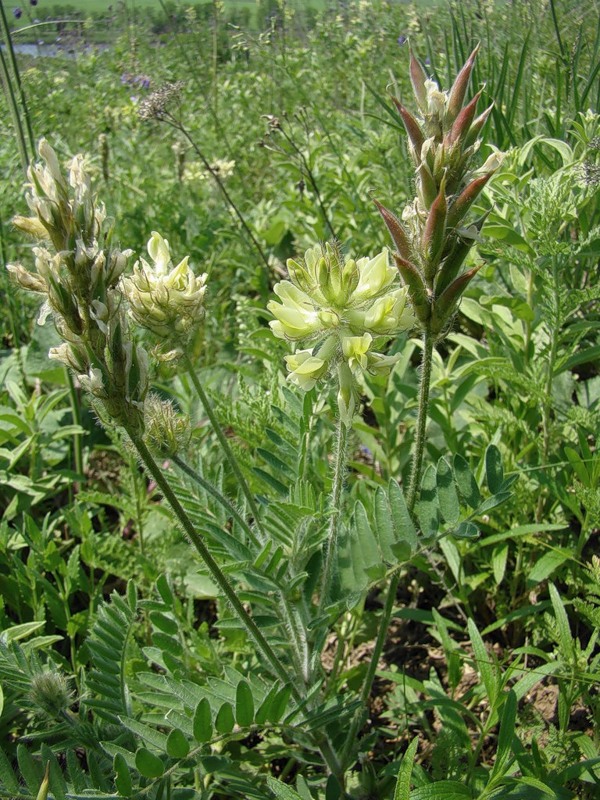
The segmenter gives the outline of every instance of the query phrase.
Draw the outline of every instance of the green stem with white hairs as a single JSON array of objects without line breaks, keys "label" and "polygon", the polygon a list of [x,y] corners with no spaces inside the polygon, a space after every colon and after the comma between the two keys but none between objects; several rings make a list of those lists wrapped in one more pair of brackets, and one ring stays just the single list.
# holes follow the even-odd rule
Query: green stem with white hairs
[{"label": "green stem with white hairs", "polygon": [[323,611],[330,596],[331,584],[333,578],[341,511],[340,502],[345,472],[348,431],[347,425],[340,417],[338,421],[334,469],[330,507],[330,520],[327,538],[319,604],[319,612]]},{"label": "green stem with white hairs", "polygon": [[[429,328],[423,331],[423,344],[419,392],[419,400],[415,439],[408,493],[406,500],[409,513],[413,514],[418,495],[422,472],[425,449],[425,442],[433,357],[434,336]],[[377,637],[361,693],[362,710],[354,718],[341,755],[342,764],[346,766],[351,753],[353,744],[359,732],[375,677],[379,660],[386,640],[400,579],[398,571],[391,578],[382,615],[379,621]]]}]

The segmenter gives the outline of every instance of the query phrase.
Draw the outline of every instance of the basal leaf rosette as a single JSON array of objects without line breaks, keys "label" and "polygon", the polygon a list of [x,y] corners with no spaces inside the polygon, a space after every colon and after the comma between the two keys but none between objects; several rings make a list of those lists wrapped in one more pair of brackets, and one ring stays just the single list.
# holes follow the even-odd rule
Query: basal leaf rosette
[{"label": "basal leaf rosette", "polygon": [[335,245],[307,249],[303,262],[290,259],[287,263],[289,278],[275,285],[274,292],[279,299],[268,302],[268,308],[275,318],[269,325],[276,336],[294,342],[312,342],[311,348],[298,350],[285,358],[290,380],[306,392],[313,388],[320,379],[335,375],[339,383],[338,406],[343,419],[349,426],[355,409],[356,379],[363,373],[372,373],[388,370],[396,360],[375,351],[375,346],[413,326],[416,320],[407,301],[408,289],[399,285],[397,270],[389,264],[388,251],[384,250],[373,258],[346,259]]},{"label": "basal leaf rosette", "polygon": [[122,290],[127,298],[131,315],[137,324],[149,330],[162,339],[173,342],[184,340],[203,316],[203,305],[207,275],[196,276],[189,265],[189,256],[184,257],[177,265],[173,265],[169,244],[158,232],[152,232],[147,248],[152,264],[141,258],[134,266],[133,275],[122,280]]}]

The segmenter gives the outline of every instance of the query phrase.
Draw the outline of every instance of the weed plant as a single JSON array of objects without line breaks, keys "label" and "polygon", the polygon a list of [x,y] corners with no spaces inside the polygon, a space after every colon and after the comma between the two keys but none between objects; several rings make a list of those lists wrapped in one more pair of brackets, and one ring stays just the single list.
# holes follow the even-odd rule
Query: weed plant
[{"label": "weed plant", "polygon": [[81,49],[95,37],[92,20],[79,26],[71,57],[26,58],[11,50],[10,8],[2,1],[4,49],[0,63],[7,134],[0,141],[0,237],[4,307],[0,402],[0,798],[228,798],[444,800],[593,800],[600,790],[598,715],[600,594],[599,325],[600,24],[592,2],[522,1],[448,4],[328,3],[318,13],[286,3],[261,3],[252,25],[221,2],[176,9],[177,17],[142,17],[129,2],[115,11],[114,40],[108,49]]}]

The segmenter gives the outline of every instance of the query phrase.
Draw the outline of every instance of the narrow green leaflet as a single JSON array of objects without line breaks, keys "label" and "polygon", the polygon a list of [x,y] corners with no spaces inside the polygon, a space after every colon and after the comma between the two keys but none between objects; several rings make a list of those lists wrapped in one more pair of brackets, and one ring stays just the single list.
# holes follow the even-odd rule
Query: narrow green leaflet
[{"label": "narrow green leaflet", "polygon": [[398,773],[394,796],[393,800],[409,800],[410,796],[410,780],[414,764],[414,760],[418,747],[418,735],[411,742],[407,750],[402,759]]}]

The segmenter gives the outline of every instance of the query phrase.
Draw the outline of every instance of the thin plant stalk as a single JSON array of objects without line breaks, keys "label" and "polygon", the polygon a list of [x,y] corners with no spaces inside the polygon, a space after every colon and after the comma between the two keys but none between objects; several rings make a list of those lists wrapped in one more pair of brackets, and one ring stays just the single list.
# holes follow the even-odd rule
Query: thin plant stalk
[{"label": "thin plant stalk", "polygon": [[[423,346],[420,378],[418,414],[407,502],[408,512],[413,515],[421,479],[425,447],[425,436],[427,423],[433,352],[434,338],[430,330],[425,329],[423,333]],[[365,709],[370,695],[380,657],[386,640],[401,575],[397,571],[391,578],[383,611],[379,622],[378,633],[361,693],[362,710]],[[352,723],[342,753],[341,760],[344,765],[348,758],[362,721],[362,715],[357,713]]]},{"label": "thin plant stalk", "polygon": [[21,163],[24,173],[26,173],[29,164],[29,160],[25,138],[17,102],[15,96],[10,74],[2,48],[0,48],[0,71],[7,96],[8,104],[13,121]]},{"label": "thin plant stalk", "polygon": [[330,518],[319,604],[319,611],[322,612],[329,598],[335,560],[339,527],[339,522],[341,515],[340,502],[346,465],[346,456],[348,432],[348,428],[341,418],[338,420],[337,435],[333,481],[331,493]]},{"label": "thin plant stalk", "polygon": [[[189,539],[206,565],[213,578],[223,593],[247,631],[280,680],[286,685],[289,683],[289,671],[280,660],[238,597],[226,576],[215,560],[181,504],[159,466],[141,437],[135,431],[125,428],[127,433],[136,449],[143,463],[172,509]],[[303,698],[296,687],[292,682],[291,687],[292,697],[299,704],[303,703]]]},{"label": "thin plant stalk", "polygon": [[217,171],[213,168],[204,154],[183,124],[171,114],[166,113],[163,118],[167,122],[184,136],[190,144],[192,148],[202,162],[204,167],[214,180],[229,206],[233,211],[264,264],[268,272],[270,272],[270,267],[267,255],[256,238],[237,205],[229,193]]},{"label": "thin plant stalk", "polygon": [[228,462],[243,493],[246,498],[257,528],[263,540],[266,538],[261,526],[259,511],[254,497],[244,477],[239,465],[212,407],[210,400],[197,376],[194,366],[188,354],[184,354],[184,360],[193,385],[199,397]]},{"label": "thin plant stalk", "polygon": [[[81,428],[81,411],[79,398],[71,372],[67,369],[65,369],[69,390],[69,395],[73,424]],[[83,458],[82,437],[80,433],[73,434],[73,457],[75,470],[78,475],[83,475]]]},{"label": "thin plant stalk", "polygon": [[[35,152],[35,144],[29,111],[25,95],[21,81],[17,62],[12,42],[12,38],[8,24],[2,0],[0,0],[0,24],[2,27],[8,53],[15,83],[17,88],[30,147],[32,156]],[[24,148],[27,153],[24,136],[23,138]],[[29,157],[26,162],[29,163]]]}]

